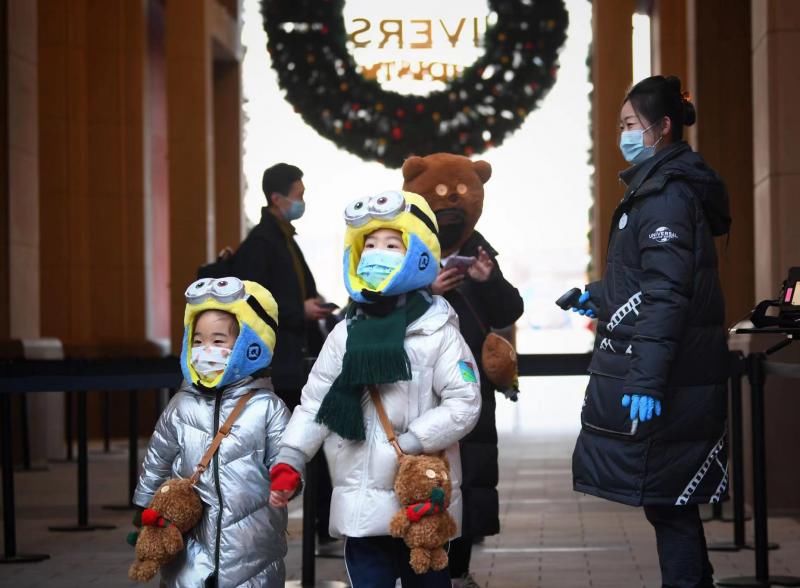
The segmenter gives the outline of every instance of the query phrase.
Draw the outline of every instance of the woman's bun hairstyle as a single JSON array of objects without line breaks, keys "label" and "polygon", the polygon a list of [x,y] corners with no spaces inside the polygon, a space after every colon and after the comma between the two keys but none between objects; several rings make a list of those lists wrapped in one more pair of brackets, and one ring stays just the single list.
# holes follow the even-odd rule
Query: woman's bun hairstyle
[{"label": "woman's bun hairstyle", "polygon": [[675,76],[659,76],[648,77],[634,85],[627,94],[623,103],[630,101],[635,111],[651,122],[657,122],[668,116],[672,123],[672,141],[679,141],[683,139],[683,127],[695,124],[697,116],[689,92],[682,90],[681,80]]}]

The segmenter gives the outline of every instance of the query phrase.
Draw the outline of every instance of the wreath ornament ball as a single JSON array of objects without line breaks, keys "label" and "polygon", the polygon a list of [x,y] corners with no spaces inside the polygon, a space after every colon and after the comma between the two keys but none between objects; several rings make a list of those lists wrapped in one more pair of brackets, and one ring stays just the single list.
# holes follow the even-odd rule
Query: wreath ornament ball
[{"label": "wreath ornament ball", "polygon": [[489,8],[497,14],[496,24],[487,30],[484,41],[484,54],[444,89],[425,96],[407,95],[385,90],[374,80],[365,79],[359,72],[347,45],[347,34],[342,13],[344,0],[261,0],[261,10],[268,39],[267,48],[287,99],[310,127],[342,148],[368,161],[377,161],[391,168],[400,167],[407,156],[446,152],[469,156],[499,145],[518,128],[554,84],[558,68],[558,53],[566,37],[568,17],[563,0],[489,0]]}]

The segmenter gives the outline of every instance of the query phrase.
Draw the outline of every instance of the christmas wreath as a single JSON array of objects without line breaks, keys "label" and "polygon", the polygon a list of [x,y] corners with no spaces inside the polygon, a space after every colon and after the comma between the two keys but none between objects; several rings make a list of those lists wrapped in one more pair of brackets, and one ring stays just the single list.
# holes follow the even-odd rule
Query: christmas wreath
[{"label": "christmas wreath", "polygon": [[360,74],[347,46],[347,34],[342,13],[344,0],[262,0],[261,9],[268,40],[267,47],[287,99],[306,122],[320,134],[365,160],[374,160],[396,169],[408,156],[444,152],[471,155],[499,145],[517,129],[554,83],[558,67],[558,52],[566,37],[568,16],[562,0],[489,0],[490,9],[497,14],[496,23],[487,30],[484,40],[485,53],[444,89],[425,96],[405,95],[382,89],[377,81],[366,79]]}]

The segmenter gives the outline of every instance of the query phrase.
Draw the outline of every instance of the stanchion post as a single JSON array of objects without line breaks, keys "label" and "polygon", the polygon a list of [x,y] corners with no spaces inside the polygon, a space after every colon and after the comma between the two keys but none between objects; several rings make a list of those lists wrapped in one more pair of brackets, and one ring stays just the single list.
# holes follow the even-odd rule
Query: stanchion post
[{"label": "stanchion post", "polygon": [[9,395],[0,393],[0,405],[2,412],[2,472],[4,535],[4,553],[6,558],[13,558],[16,554],[16,530],[14,490],[14,472],[12,446],[12,439],[11,400]]},{"label": "stanchion post", "polygon": [[78,474],[77,478],[78,490],[78,524],[74,526],[49,526],[50,531],[63,532],[73,532],[90,531],[102,529],[114,529],[115,525],[96,524],[91,526],[88,522],[88,442],[87,419],[87,393],[84,389],[77,392],[77,418],[78,440]]},{"label": "stanchion post", "polygon": [[28,406],[26,393],[20,394],[20,422],[22,441],[22,451],[23,469],[27,471],[32,469],[31,461],[30,438]]},{"label": "stanchion post", "polygon": [[102,400],[103,416],[102,420],[103,432],[103,453],[110,453],[110,427],[111,411],[110,394],[107,390],[102,392]]},{"label": "stanchion post", "polygon": [[319,453],[307,464],[306,471],[303,499],[302,561],[302,588],[313,588],[316,582],[315,557],[315,547],[316,537],[315,533],[316,515],[316,501],[318,470],[318,462],[321,457]]},{"label": "stanchion post", "polygon": [[13,450],[12,444],[13,438],[12,432],[11,399],[9,394],[0,392],[0,440],[2,444],[2,490],[4,553],[0,558],[0,564],[7,563],[29,563],[41,561],[49,558],[48,554],[17,554],[16,531]]},{"label": "stanchion post", "polygon": [[134,495],[137,483],[139,463],[138,460],[138,435],[139,415],[138,394],[136,390],[132,390],[128,392],[129,397],[128,450],[128,503],[133,506],[132,500]]},{"label": "stanchion post", "polygon": [[[729,356],[730,362],[729,395],[727,395],[729,400],[728,437],[731,444],[731,459],[733,470],[732,482],[734,515],[732,520],[734,529],[734,541],[710,542],[707,546],[708,551],[725,551],[729,552],[738,551],[746,547],[744,536],[744,496],[742,444],[741,392],[742,364],[742,355],[738,352],[731,352]],[[721,506],[718,510],[714,509],[712,518],[703,520],[723,520]],[[715,508],[721,503],[714,503]]]},{"label": "stanchion post", "polygon": [[78,526],[84,527],[88,525],[88,442],[87,419],[87,402],[86,391],[81,390],[77,394],[77,412],[78,446]]},{"label": "stanchion post", "polygon": [[73,430],[73,394],[70,390],[65,393],[65,417],[66,421],[65,426],[65,432],[67,448],[66,449],[66,461],[72,461],[74,457],[73,452],[74,431]]},{"label": "stanchion post", "polygon": [[763,364],[766,356],[762,353],[754,353],[749,356],[749,376],[751,391],[753,463],[753,507],[756,579],[765,582],[769,579],[769,568],[767,542],[768,533],[767,524],[766,479],[764,413],[764,389],[765,377]]},{"label": "stanchion post", "polygon": [[736,353],[731,380],[730,395],[731,458],[733,468],[732,481],[734,518],[733,522],[734,534],[734,545],[738,548],[743,548],[745,544],[745,497],[743,440],[742,405],[742,366],[743,360],[741,354]]}]

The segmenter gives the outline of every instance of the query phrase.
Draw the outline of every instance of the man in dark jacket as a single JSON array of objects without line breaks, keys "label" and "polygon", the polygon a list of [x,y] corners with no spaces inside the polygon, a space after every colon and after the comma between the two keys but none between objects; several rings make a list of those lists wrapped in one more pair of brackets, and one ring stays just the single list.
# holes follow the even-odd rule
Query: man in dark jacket
[{"label": "man in dark jacket", "polygon": [[[574,490],[633,506],[643,506],[648,520],[654,526],[664,586],[694,588],[714,586],[697,504],[721,501],[727,489],[727,460],[725,436],[726,386],[728,359],[724,321],[724,302],[718,274],[714,237],[728,233],[730,222],[727,193],[717,174],[680,137],[680,126],[694,122],[691,106],[669,80],[659,76],[643,81],[645,94],[659,96],[670,91],[666,115],[658,102],[640,104],[643,110],[634,110],[637,87],[632,90],[622,109],[623,130],[633,127],[631,140],[640,144],[627,158],[635,164],[620,175],[627,188],[614,214],[603,281],[591,283],[586,289],[598,312],[597,334],[582,415],[582,428],[573,455]],[[646,139],[660,148],[640,157],[642,129],[657,136]]]},{"label": "man in dark jacket", "polygon": [[208,277],[222,277],[228,275],[260,283],[271,292],[278,305],[279,323],[272,367],[272,379],[276,394],[285,402],[291,411],[299,404],[301,390],[306,380],[305,358],[316,355],[322,344],[322,337],[317,321],[328,316],[332,311],[322,306],[313,276],[294,237],[296,232],[292,223],[303,215],[305,209],[303,173],[298,167],[284,163],[279,163],[265,170],[262,180],[262,188],[268,204],[263,208],[260,222],[253,228],[238,249],[216,273],[222,274]]}]

